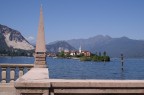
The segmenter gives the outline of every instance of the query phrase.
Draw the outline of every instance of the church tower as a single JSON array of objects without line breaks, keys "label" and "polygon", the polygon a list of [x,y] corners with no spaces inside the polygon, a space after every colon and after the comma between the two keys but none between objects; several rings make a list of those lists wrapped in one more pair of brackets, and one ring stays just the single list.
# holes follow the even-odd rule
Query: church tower
[{"label": "church tower", "polygon": [[80,44],[79,51],[80,55],[82,53],[82,49]]},{"label": "church tower", "polygon": [[43,68],[47,67],[46,64],[46,50],[45,41],[44,26],[43,13],[42,9],[42,5],[41,4],[40,11],[40,17],[38,31],[36,43],[35,56],[35,62],[34,67],[37,68]]}]

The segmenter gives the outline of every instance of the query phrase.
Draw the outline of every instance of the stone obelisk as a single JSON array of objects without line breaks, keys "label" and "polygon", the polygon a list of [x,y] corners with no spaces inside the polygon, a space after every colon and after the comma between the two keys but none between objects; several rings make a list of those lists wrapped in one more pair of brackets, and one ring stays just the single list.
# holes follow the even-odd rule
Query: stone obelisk
[{"label": "stone obelisk", "polygon": [[43,68],[47,67],[46,62],[46,50],[45,41],[44,26],[43,13],[42,9],[42,5],[41,4],[40,11],[40,17],[38,31],[36,43],[35,56],[35,62],[34,67],[37,68]]}]

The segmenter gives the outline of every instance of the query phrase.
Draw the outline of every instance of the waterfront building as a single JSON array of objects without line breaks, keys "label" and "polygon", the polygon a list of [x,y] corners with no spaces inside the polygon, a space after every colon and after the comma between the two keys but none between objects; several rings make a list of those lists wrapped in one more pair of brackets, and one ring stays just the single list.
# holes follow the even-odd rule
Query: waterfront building
[{"label": "waterfront building", "polygon": [[90,57],[91,56],[91,52],[87,51],[83,51],[80,53],[87,57]]},{"label": "waterfront building", "polygon": [[77,55],[77,51],[73,51],[75,50],[71,51],[70,50],[70,55],[73,56]]},{"label": "waterfront building", "polygon": [[[92,56],[91,55],[91,52],[90,51],[82,50],[82,48],[80,44],[79,50],[69,50],[67,49],[63,50],[64,54],[67,55],[74,56],[78,56],[82,55],[88,57]],[[62,53],[62,49],[60,47],[60,49]]]},{"label": "waterfront building", "polygon": [[87,57],[91,56],[91,52],[90,51],[82,50],[82,48],[80,44],[78,55],[83,55]]}]

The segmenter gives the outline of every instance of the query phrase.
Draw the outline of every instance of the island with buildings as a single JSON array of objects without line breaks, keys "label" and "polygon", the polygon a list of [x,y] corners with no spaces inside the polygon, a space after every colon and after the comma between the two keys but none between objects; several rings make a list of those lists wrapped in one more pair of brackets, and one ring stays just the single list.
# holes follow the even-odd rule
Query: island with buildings
[{"label": "island with buildings", "polygon": [[65,49],[65,50],[61,48],[59,48],[59,52],[56,54],[50,54],[58,58],[62,58],[75,59],[79,59],[81,61],[87,61],[102,62],[109,62],[110,60],[110,58],[107,54],[105,50],[101,55],[101,52],[94,54],[89,51],[85,50],[82,50],[81,46],[80,45],[79,50],[71,50]]}]

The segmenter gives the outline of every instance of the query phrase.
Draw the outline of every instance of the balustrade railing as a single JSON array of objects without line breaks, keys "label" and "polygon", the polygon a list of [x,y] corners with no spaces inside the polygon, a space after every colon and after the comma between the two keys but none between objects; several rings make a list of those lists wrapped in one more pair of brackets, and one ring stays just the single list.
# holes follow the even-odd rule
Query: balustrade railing
[{"label": "balustrade railing", "polygon": [[10,83],[8,82],[13,83],[17,78],[21,78],[19,77],[23,76],[23,74],[27,72],[32,68],[35,66],[32,64],[0,64],[0,72],[1,70],[0,75],[1,75],[0,78],[0,83]]}]

